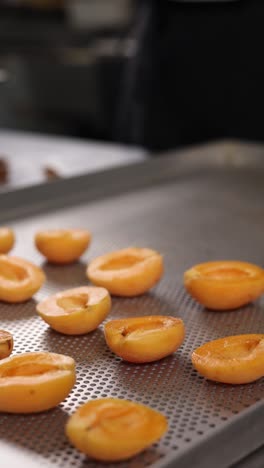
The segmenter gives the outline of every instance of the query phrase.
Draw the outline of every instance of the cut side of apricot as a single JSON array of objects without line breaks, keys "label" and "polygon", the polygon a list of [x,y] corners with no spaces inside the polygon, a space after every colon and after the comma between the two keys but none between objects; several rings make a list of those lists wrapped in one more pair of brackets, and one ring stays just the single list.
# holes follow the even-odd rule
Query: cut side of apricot
[{"label": "cut side of apricot", "polygon": [[45,275],[40,268],[26,260],[16,257],[11,257],[4,255],[0,255],[0,300],[7,302],[14,303],[23,302],[31,298],[41,287],[45,280]]},{"label": "cut side of apricot", "polygon": [[264,270],[257,266],[249,263],[237,261],[216,261],[197,265],[185,272],[184,277],[184,284],[187,290],[194,299],[207,308],[215,310],[222,310],[235,309],[245,305],[255,300],[263,294],[264,290]]},{"label": "cut side of apricot", "polygon": [[74,229],[61,229],[57,230],[50,230],[38,232],[35,236],[35,244],[40,253],[43,254],[50,263],[59,264],[66,264],[71,263],[79,259],[79,258],[89,246],[91,239],[91,234],[88,230]]},{"label": "cut side of apricot", "polygon": [[6,331],[2,330],[0,330],[0,359],[3,359],[7,357],[12,353],[13,347],[13,338],[12,334]]},{"label": "cut side of apricot", "polygon": [[15,236],[13,230],[7,227],[0,227],[0,254],[6,254],[13,248],[15,241]]},{"label": "cut side of apricot", "polygon": [[145,363],[155,361],[163,358],[175,352],[183,342],[185,334],[185,329],[183,321],[178,318],[167,316],[145,316],[143,317],[130,318],[110,321],[104,327],[105,337],[107,344],[112,351],[126,361],[137,363]]},{"label": "cut side of apricot", "polygon": [[197,371],[207,379],[228,384],[246,384],[257,380],[264,376],[264,334],[246,334],[244,335],[230,336],[212,341],[205,344],[195,350],[192,355],[192,362]]},{"label": "cut side of apricot", "polygon": [[153,250],[145,248],[138,248],[130,247],[98,257],[90,263],[87,269],[87,275],[91,282],[98,286],[105,287],[112,295],[131,297],[143,294],[153,287],[161,278],[163,274],[163,257],[157,252]]},{"label": "cut side of apricot", "polygon": [[82,452],[91,457],[99,461],[110,462],[125,460],[130,458],[144,450],[162,437],[167,430],[168,426],[166,418],[160,413],[146,406],[130,401],[111,398],[105,398],[91,401],[81,406],[70,418],[66,426],[66,434],[73,445]]},{"label": "cut side of apricot", "polygon": [[41,412],[53,408],[63,401],[69,394],[75,383],[75,361],[70,357],[53,353],[38,352],[22,354],[5,359],[0,362],[0,411],[12,413],[30,413]]},{"label": "cut side of apricot", "polygon": [[37,307],[37,311],[41,318],[55,330],[62,333],[70,335],[78,335],[90,332],[96,329],[99,325],[107,316],[111,307],[111,299],[107,290],[103,288],[86,286],[72,289],[60,292],[42,301]]}]

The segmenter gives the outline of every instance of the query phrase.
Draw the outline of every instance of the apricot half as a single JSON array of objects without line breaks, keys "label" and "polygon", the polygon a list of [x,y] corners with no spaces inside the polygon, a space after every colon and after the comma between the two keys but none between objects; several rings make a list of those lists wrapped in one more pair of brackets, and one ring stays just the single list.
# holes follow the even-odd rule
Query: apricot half
[{"label": "apricot half", "polygon": [[78,229],[60,229],[58,230],[50,230],[38,232],[35,236],[35,244],[40,253],[44,255],[50,263],[59,264],[67,264],[76,261],[85,251],[89,245],[91,240],[91,235],[89,231]]},{"label": "apricot half", "polygon": [[16,303],[25,301],[31,298],[35,292],[37,292],[45,281],[45,276],[42,270],[35,265],[23,259],[16,257],[11,257],[4,255],[0,255],[0,300],[12,303]]},{"label": "apricot half", "polygon": [[160,413],[144,405],[125,400],[109,398],[91,401],[81,406],[70,418],[66,426],[66,434],[73,445],[82,452],[95,459],[101,461],[118,461],[125,460],[139,453],[158,440],[167,430],[168,425],[165,417]]},{"label": "apricot half", "polygon": [[7,227],[0,227],[0,254],[6,254],[13,248],[15,241],[15,236],[13,230]]},{"label": "apricot half", "polygon": [[135,248],[131,247],[114,252],[98,257],[90,263],[87,269],[87,276],[95,285],[105,287],[113,295],[130,297],[140,295],[152,288],[160,279],[163,274],[163,258],[159,253],[153,250],[145,248]]},{"label": "apricot half", "polygon": [[60,292],[42,301],[37,307],[37,311],[41,318],[55,330],[62,333],[70,335],[77,335],[87,333],[97,328],[101,322],[105,319],[109,312],[111,307],[111,299],[107,290],[103,288],[93,287],[87,287],[76,288]]},{"label": "apricot half", "polygon": [[6,331],[2,330],[0,330],[0,359],[6,358],[7,357],[12,353],[13,347],[13,338],[12,334]]},{"label": "apricot half", "polygon": [[207,379],[228,384],[244,384],[252,382],[259,379],[264,376],[264,334],[246,334],[244,335],[230,336],[212,341],[205,344],[195,350],[192,355],[192,362],[197,371]]},{"label": "apricot half", "polygon": [[257,266],[249,263],[237,261],[216,261],[197,265],[184,273],[184,284],[187,290],[191,295],[195,299],[204,306],[210,309],[219,310],[235,309],[247,304],[256,299],[264,292],[264,270]]},{"label": "apricot half", "polygon": [[70,357],[58,354],[45,352],[37,352],[35,353],[27,353],[7,358],[0,362],[0,411],[12,413],[31,413],[44,411],[55,407],[67,397],[75,383],[75,361]]},{"label": "apricot half", "polygon": [[145,363],[155,361],[163,358],[171,354],[177,350],[184,340],[185,330],[183,321],[178,318],[167,316],[145,316],[143,317],[130,318],[110,321],[104,327],[105,336],[107,344],[112,351],[126,361],[137,363]]}]

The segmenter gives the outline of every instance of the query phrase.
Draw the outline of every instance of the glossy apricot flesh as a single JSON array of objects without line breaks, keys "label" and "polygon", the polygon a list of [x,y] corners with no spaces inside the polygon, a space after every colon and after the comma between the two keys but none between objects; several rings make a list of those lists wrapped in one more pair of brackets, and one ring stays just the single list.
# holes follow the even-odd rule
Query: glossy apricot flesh
[{"label": "glossy apricot flesh", "polygon": [[87,286],[72,289],[60,292],[42,301],[37,307],[37,311],[41,318],[55,330],[62,333],[70,335],[78,335],[86,333],[96,329],[109,313],[111,306],[111,299],[107,290],[103,288],[91,287]]},{"label": "glossy apricot flesh", "polygon": [[6,254],[13,248],[15,241],[15,236],[13,230],[7,227],[0,227],[0,254]]},{"label": "glossy apricot flesh", "polygon": [[145,363],[155,361],[163,358],[175,352],[183,342],[185,333],[184,323],[181,319],[168,316],[146,316],[142,317],[131,318],[109,321],[104,328],[105,336],[107,344],[112,351],[126,361],[137,363]]},{"label": "glossy apricot flesh", "polygon": [[58,354],[45,352],[37,352],[35,353],[27,353],[7,358],[0,362],[0,411],[12,413],[30,413],[41,412],[55,407],[67,397],[75,383],[75,361],[70,357]]},{"label": "glossy apricot flesh", "polygon": [[31,298],[41,287],[45,280],[45,275],[39,267],[26,260],[16,257],[11,257],[4,255],[0,255],[0,300],[5,302],[16,303],[23,302]]},{"label": "glossy apricot flesh", "polygon": [[71,263],[79,259],[79,258],[85,251],[89,245],[91,240],[91,235],[89,231],[78,229],[60,229],[58,230],[50,230],[38,232],[35,237],[35,244],[40,253],[43,254],[50,263],[59,264],[66,264]]},{"label": "glossy apricot flesh", "polygon": [[184,285],[191,296],[204,306],[210,309],[221,310],[235,309],[247,304],[256,299],[264,292],[264,270],[257,266],[249,263],[237,261],[218,261],[200,264],[193,267],[184,274]]},{"label": "glossy apricot flesh", "polygon": [[3,359],[7,357],[12,353],[13,347],[13,338],[12,334],[6,331],[2,330],[0,330],[0,359]]},{"label": "glossy apricot flesh", "polygon": [[87,269],[87,275],[91,282],[98,286],[105,287],[112,295],[131,297],[141,295],[153,287],[161,278],[163,274],[163,258],[159,253],[153,250],[145,248],[136,248],[130,247],[98,257],[90,263]]},{"label": "glossy apricot flesh", "polygon": [[259,379],[264,376],[264,334],[246,334],[244,335],[230,336],[206,343],[194,351],[192,355],[192,362],[197,371],[207,379],[228,384],[244,384],[252,382]]},{"label": "glossy apricot flesh", "polygon": [[73,445],[82,452],[96,460],[105,462],[126,460],[141,452],[162,437],[167,430],[168,425],[165,417],[160,413],[146,406],[130,401],[111,398],[104,398],[91,401],[81,406],[70,418],[66,426],[66,434]]}]

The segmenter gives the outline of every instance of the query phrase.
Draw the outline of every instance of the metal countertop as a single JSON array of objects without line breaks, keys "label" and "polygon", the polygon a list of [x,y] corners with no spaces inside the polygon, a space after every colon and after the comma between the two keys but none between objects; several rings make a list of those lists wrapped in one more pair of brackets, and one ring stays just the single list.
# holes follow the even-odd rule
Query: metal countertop
[{"label": "metal countertop", "polygon": [[45,170],[47,168],[53,169],[60,177],[68,177],[85,173],[94,172],[99,170],[126,164],[143,160],[147,157],[145,151],[140,148],[134,148],[123,145],[104,143],[64,137],[43,135],[27,132],[20,132],[0,129],[0,159],[4,159],[8,167],[8,182],[0,184],[0,191],[15,189],[19,187],[38,184],[46,181]]}]

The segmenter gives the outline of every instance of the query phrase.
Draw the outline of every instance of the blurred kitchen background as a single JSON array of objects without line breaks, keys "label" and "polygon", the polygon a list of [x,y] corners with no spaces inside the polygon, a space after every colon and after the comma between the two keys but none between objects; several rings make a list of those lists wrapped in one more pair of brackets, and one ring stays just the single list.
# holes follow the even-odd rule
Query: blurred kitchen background
[{"label": "blurred kitchen background", "polygon": [[264,67],[262,58],[264,7],[264,2],[253,0],[208,3],[142,0],[0,0],[0,127],[79,137],[86,139],[131,144],[157,151],[219,138],[263,139]]},{"label": "blurred kitchen background", "polygon": [[33,0],[1,1],[0,26],[0,126],[49,132],[62,133],[98,139],[112,139],[115,131],[114,126],[118,110],[123,70],[132,53],[133,45],[129,33],[130,26],[133,16],[133,3],[129,0]]}]

